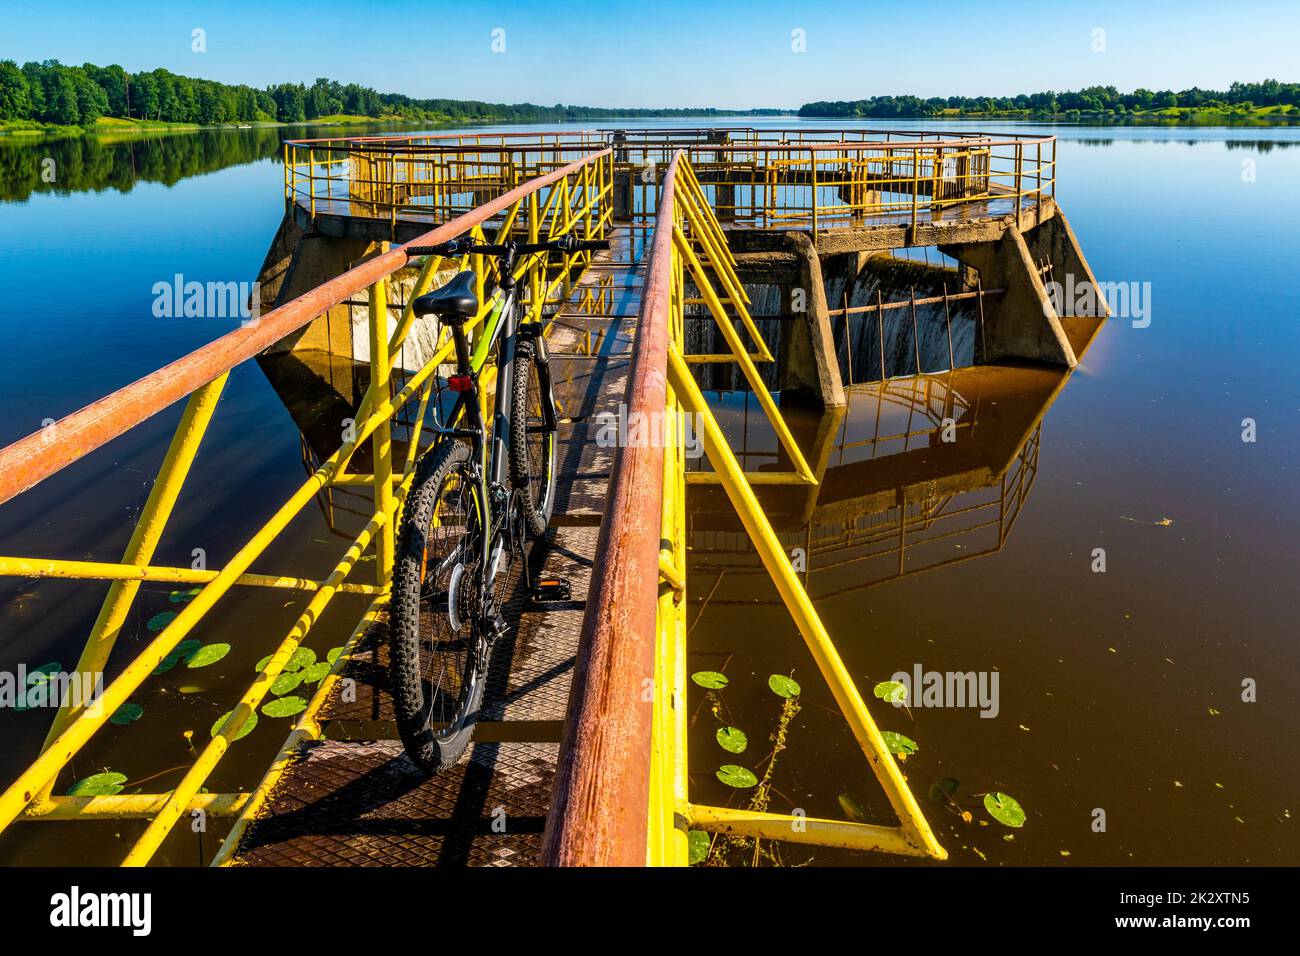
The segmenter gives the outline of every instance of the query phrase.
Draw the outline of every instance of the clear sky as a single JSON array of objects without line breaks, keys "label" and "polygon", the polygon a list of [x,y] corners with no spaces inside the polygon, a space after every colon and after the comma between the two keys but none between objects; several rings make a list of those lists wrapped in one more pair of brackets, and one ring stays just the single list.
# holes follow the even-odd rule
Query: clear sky
[{"label": "clear sky", "polygon": [[[524,0],[509,3],[303,0],[204,2],[0,0],[0,59],[117,63],[131,71],[162,66],[176,73],[256,86],[326,77],[415,96],[622,107],[715,106],[727,108],[796,107],[807,101],[903,93],[919,95],[1001,95],[1102,84],[1131,88],[1224,88],[1234,80],[1300,80],[1300,3],[1295,0],[1186,0],[1176,3],[1098,0],[849,2],[839,0],[735,2]],[[206,32],[206,53],[192,51],[193,29]],[[493,52],[494,30],[504,30],[504,52]],[[804,30],[805,52],[795,52],[795,30]],[[1104,51],[1097,52],[1097,30],[1104,30]]]}]

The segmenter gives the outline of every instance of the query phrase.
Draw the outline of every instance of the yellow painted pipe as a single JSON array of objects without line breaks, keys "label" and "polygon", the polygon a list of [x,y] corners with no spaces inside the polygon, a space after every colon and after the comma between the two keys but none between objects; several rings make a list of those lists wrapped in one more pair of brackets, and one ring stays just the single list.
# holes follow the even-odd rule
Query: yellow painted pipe
[{"label": "yellow painted pipe", "polygon": [[146,864],[178,820],[247,720],[256,710],[333,595],[336,584],[346,578],[367,547],[373,534],[389,524],[389,514],[376,514],[365,527],[326,580],[326,586],[315,594],[289,633],[273,653],[237,706],[232,711],[175,788],[164,806],[151,821],[123,861],[123,866],[142,866]]},{"label": "yellow painted pipe", "polygon": [[[18,819],[22,821],[61,821],[107,819],[148,819],[161,810],[171,794],[158,794],[126,794],[87,796],[51,796],[40,802],[34,801]],[[186,811],[202,811],[209,816],[222,817],[233,817],[239,814],[249,799],[249,793],[195,793]]]},{"label": "yellow painted pipe", "polygon": [[[220,572],[215,570],[200,571],[182,567],[128,564],[7,556],[0,556],[0,576],[44,579],[48,578],[86,580],[130,581],[141,583],[180,584],[205,584],[215,579]],[[303,591],[310,592],[319,590],[323,582],[297,577],[244,573],[234,580],[235,585]],[[383,591],[377,586],[347,583],[338,588],[345,593],[377,594]]]},{"label": "yellow painted pipe", "polygon": [[690,805],[688,814],[691,824],[699,829],[736,836],[863,851],[876,851],[912,856],[930,856],[927,848],[914,842],[903,829],[855,822],[758,812],[739,809]]},{"label": "yellow painted pipe", "polygon": [[228,865],[250,822],[257,815],[297,751],[300,741],[320,739],[321,729],[315,717],[332,692],[348,660],[389,600],[386,595],[376,599],[361,617],[327,677],[320,683],[307,708],[294,725],[276,757],[252,793],[211,863],[212,867]]},{"label": "yellow painted pipe", "polygon": [[792,463],[796,474],[806,483],[815,485],[817,481],[787,426],[768,389],[740,341],[739,336],[715,295],[692,248],[679,227],[673,226],[675,249],[683,257],[703,295],[709,300],[711,311],[758,401]]},{"label": "yellow painted pipe", "polygon": [[670,347],[668,359],[669,382],[688,412],[695,412],[704,426],[704,446],[733,505],[844,716],[909,837],[925,848],[928,855],[945,860],[947,852],[939,845],[864,702],[763,511],[691,373],[675,347]]},{"label": "yellow painted pipe", "polygon": [[[180,493],[229,376],[227,371],[191,394],[124,554],[123,564],[143,566],[149,563]],[[102,674],[140,586],[139,580],[126,578],[113,581],[74,670],[80,673]],[[84,709],[64,704],[56,713],[42,746],[46,750]],[[50,796],[54,781],[52,777],[41,788],[38,799]]]}]

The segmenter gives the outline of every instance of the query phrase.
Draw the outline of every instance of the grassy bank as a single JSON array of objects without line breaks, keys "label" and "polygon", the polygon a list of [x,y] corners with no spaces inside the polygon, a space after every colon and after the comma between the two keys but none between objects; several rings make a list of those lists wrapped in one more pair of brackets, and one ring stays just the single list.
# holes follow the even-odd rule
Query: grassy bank
[{"label": "grassy bank", "polygon": [[91,127],[58,125],[26,120],[0,121],[0,136],[29,137],[63,137],[68,136],[124,134],[150,132],[181,132],[205,129],[230,129],[251,127],[266,128],[293,125],[319,125],[342,126],[396,123],[424,125],[432,121],[407,119],[395,116],[373,117],[345,114],[336,114],[301,124],[289,124],[265,121],[242,123],[228,123],[206,126],[190,123],[179,123],[110,117],[102,117]]}]

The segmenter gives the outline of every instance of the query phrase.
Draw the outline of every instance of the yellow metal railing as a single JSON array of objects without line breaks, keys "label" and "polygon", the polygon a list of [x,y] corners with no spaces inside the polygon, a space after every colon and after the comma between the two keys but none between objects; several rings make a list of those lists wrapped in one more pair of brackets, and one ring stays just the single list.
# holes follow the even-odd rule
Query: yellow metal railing
[{"label": "yellow metal railing", "polygon": [[[991,216],[1029,209],[1041,210],[1054,197],[1056,176],[1055,138],[920,133],[892,134],[858,130],[827,130],[814,132],[757,131],[688,142],[690,159],[706,200],[722,223],[751,228],[825,230],[893,225],[913,227],[958,215]],[[654,221],[656,177],[647,173],[663,166],[681,141],[639,130],[613,143],[618,170],[628,169],[631,184],[639,187],[631,218],[649,224]]]},{"label": "yellow metal railing", "polygon": [[565,165],[598,148],[598,136],[582,132],[559,134],[472,134],[424,137],[375,137],[329,140],[286,141],[283,148],[285,202],[303,208],[312,217],[329,214],[390,221],[441,222],[468,213],[490,198]]},{"label": "yellow metal railing", "polygon": [[434,221],[474,209],[485,192],[505,190],[572,160],[577,154],[603,145],[613,149],[621,202],[616,216],[652,228],[660,174],[678,148],[688,149],[700,194],[721,222],[753,228],[826,230],[887,225],[915,226],[959,215],[985,216],[1033,209],[1039,214],[1056,193],[1056,140],[1053,136],[835,128],[687,128],[679,129],[613,129],[549,133],[491,133],[289,141],[284,144],[285,200],[308,211],[392,221]]},{"label": "yellow metal railing", "polygon": [[[479,275],[482,309],[467,327],[479,326],[494,304],[481,295],[490,264],[478,255],[445,265],[438,257],[425,259],[404,304],[391,302],[388,279],[409,265],[406,255],[381,243],[376,255],[342,276],[263,316],[257,325],[240,330],[54,425],[53,442],[38,434],[0,451],[0,501],[6,500],[165,407],[176,388],[188,389],[189,401],[121,563],[0,556],[0,575],[112,581],[77,670],[102,674],[143,581],[199,584],[198,592],[104,690],[95,707],[83,707],[65,697],[40,755],[0,795],[0,832],[16,820],[138,818],[150,821],[125,858],[125,865],[145,865],[184,814],[238,815],[233,840],[283,766],[279,759],[253,793],[207,794],[201,789],[330,602],[341,592],[373,598],[348,645],[348,651],[386,604],[397,514],[411,482],[425,414],[442,365],[453,347],[446,335],[425,366],[398,384],[391,369],[414,322],[412,300],[451,272],[470,267]],[[199,571],[154,565],[151,561],[232,367],[363,289],[368,292],[370,383],[356,414],[353,433],[218,571]],[[60,772],[221,600],[236,585],[281,588],[310,594],[308,604],[179,782],[166,793],[61,798],[52,792]],[[485,225],[493,224],[496,242],[518,232],[534,239],[574,232],[590,239],[603,236],[610,218],[611,156],[601,150],[503,193],[475,210],[419,237],[431,245],[466,233],[483,241]],[[374,510],[323,580],[249,573],[248,569],[320,490],[342,486],[371,488]],[[573,272],[589,262],[589,252],[565,256],[527,258],[515,273],[531,319],[540,319],[546,304],[569,292]],[[314,715],[347,658],[343,654],[295,726],[286,745],[320,733]],[[394,461],[392,428],[398,412],[413,401],[420,407],[408,432],[405,461]],[[346,466],[367,442],[374,462],[371,474],[348,473]],[[376,555],[372,581],[353,580],[365,554]],[[395,328],[389,333],[393,309],[399,310]]]},{"label": "yellow metal railing", "polygon": [[[711,283],[701,264],[702,255],[718,277],[728,276],[728,253],[719,223],[708,203],[684,151],[670,164],[662,194],[670,198],[659,209],[655,232],[670,230],[673,238],[671,262],[653,262],[650,269],[670,269],[667,316],[642,316],[642,322],[667,321],[668,331],[666,426],[670,439],[664,445],[660,570],[661,586],[656,615],[655,688],[650,781],[651,794],[646,857],[650,864],[683,865],[688,859],[685,825],[746,837],[946,858],[818,615],[753,490],[753,480],[740,465],[691,372],[685,345],[686,280],[689,276],[709,304],[735,359],[750,377],[752,362],[728,316],[713,308]],[[694,423],[717,482],[722,485],[899,821],[898,827],[801,817],[692,804],[687,785],[686,695],[686,463],[682,429],[688,419]],[[795,481],[815,481],[781,421],[778,409],[762,405],[796,467]],[[770,397],[762,383],[750,378],[756,395]]]}]

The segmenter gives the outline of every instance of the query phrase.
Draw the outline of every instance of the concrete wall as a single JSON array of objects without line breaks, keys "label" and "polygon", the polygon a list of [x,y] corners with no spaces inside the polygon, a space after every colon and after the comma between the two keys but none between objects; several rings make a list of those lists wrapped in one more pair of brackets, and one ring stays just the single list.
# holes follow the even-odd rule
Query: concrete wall
[{"label": "concrete wall", "polygon": [[[305,231],[294,217],[286,215],[268,249],[259,277],[262,311],[268,311],[332,279],[380,251],[380,243],[367,239],[328,236]],[[270,347],[269,353],[321,352],[363,363],[369,363],[368,303],[364,294],[329,309],[300,330]],[[395,365],[411,371],[421,369],[436,347],[439,326],[431,317],[416,320]],[[396,326],[417,274],[415,268],[395,272],[387,284],[390,335]],[[435,277],[434,288],[451,277],[451,271]]]}]

